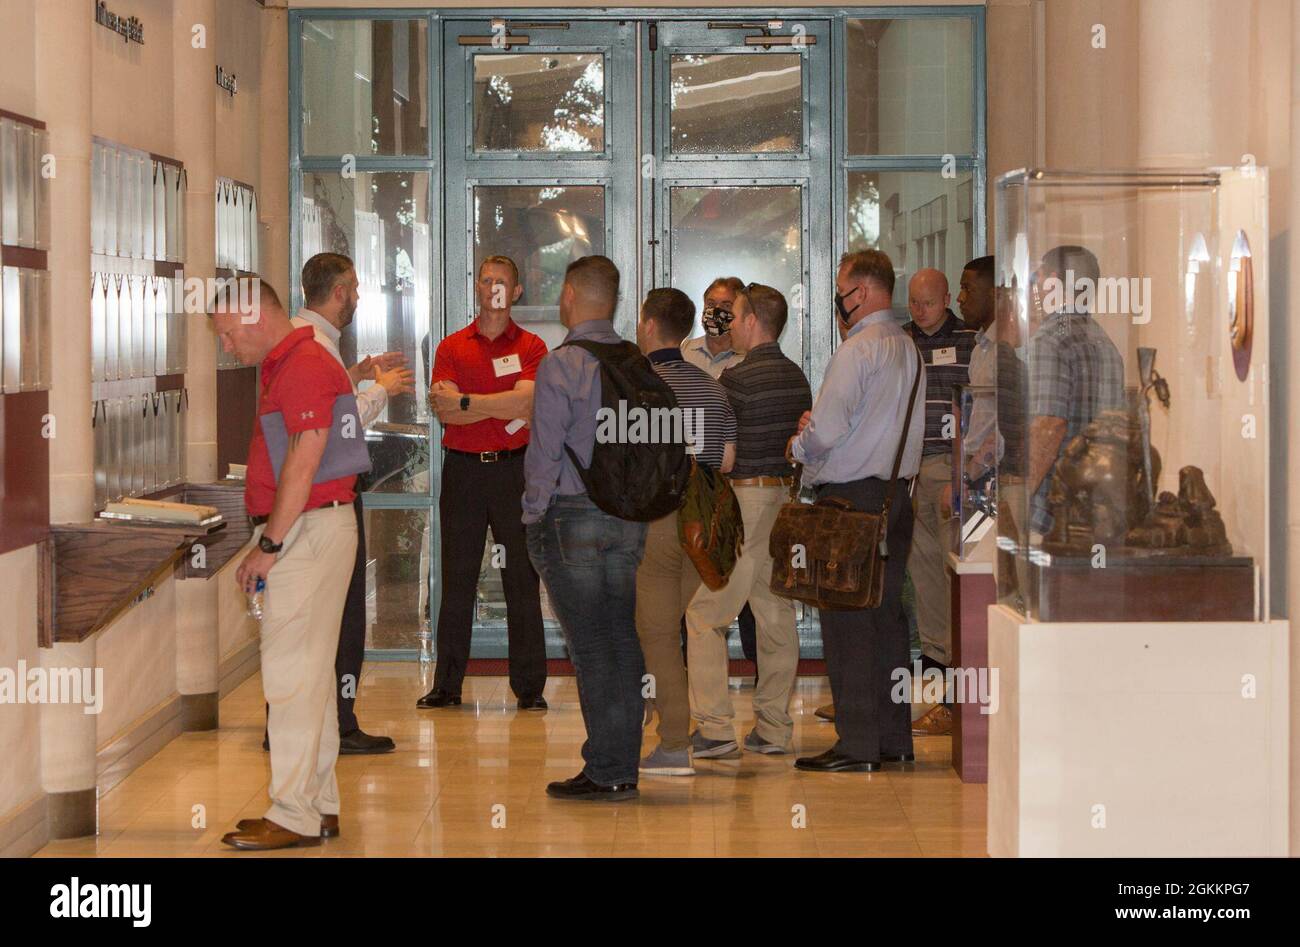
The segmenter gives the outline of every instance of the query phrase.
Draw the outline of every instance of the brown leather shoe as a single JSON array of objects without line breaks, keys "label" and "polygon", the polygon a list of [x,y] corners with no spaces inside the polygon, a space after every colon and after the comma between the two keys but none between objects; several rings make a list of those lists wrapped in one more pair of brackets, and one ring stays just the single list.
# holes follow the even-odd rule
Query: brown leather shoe
[{"label": "brown leather shoe", "polygon": [[833,722],[835,719],[835,711],[833,702],[817,708],[815,711],[815,716],[820,719]]},{"label": "brown leather shoe", "polygon": [[952,733],[952,717],[951,710],[943,705],[937,705],[912,723],[912,734],[919,736],[946,736]]},{"label": "brown leather shoe", "polygon": [[[322,815],[320,838],[330,838],[337,837],[340,833],[338,815]],[[254,829],[265,820],[259,819],[245,819],[238,822],[236,828],[240,832],[246,832]]]},{"label": "brown leather shoe", "polygon": [[220,840],[225,844],[244,850],[273,850],[296,847],[320,846],[320,836],[307,836],[298,834],[267,819],[251,820],[252,824],[247,828],[228,833]]}]

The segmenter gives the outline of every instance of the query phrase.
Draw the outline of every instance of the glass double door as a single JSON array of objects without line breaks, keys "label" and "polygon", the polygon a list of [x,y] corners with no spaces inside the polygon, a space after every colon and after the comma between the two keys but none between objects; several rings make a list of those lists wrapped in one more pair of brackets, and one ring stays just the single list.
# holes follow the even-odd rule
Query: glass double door
[{"label": "glass double door", "polygon": [[[531,20],[449,20],[443,31],[445,262],[445,334],[455,332],[474,318],[474,277],[485,256],[505,254],[518,264],[524,289],[513,317],[554,349],[566,336],[557,311],[567,263],[587,254],[606,254],[624,278],[614,325],[631,340],[640,301],[651,287],[674,286],[686,292],[702,310],[703,291],[716,276],[731,276],[780,288],[790,302],[790,319],[780,345],[812,377],[819,378],[830,353],[831,249],[829,36],[828,22]],[[489,535],[480,575],[475,652],[486,657],[505,653],[504,602]]]},{"label": "glass double door", "polygon": [[604,253],[624,274],[616,327],[631,338],[638,302],[653,286],[676,286],[700,303],[707,283],[720,274],[777,286],[791,300],[792,320],[781,341],[786,351],[812,372],[821,368],[807,318],[811,286],[822,303],[830,299],[829,35],[825,23],[558,21],[453,21],[444,25],[446,258],[446,331],[454,331],[473,318],[473,274],[484,255],[507,254],[517,261],[525,288],[515,315],[553,346],[564,337],[556,308],[565,265],[586,253]]}]

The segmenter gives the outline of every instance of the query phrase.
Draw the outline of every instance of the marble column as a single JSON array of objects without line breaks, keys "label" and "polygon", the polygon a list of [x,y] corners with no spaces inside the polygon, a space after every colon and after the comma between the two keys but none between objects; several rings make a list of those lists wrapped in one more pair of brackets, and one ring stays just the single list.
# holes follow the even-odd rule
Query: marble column
[{"label": "marble column", "polygon": [[[90,279],[92,18],[89,6],[69,3],[42,4],[35,20],[37,115],[48,124],[56,171],[50,182],[50,303],[54,321],[50,410],[58,425],[50,446],[51,522],[82,522],[92,516],[94,500],[93,435],[90,423],[91,387]],[[40,710],[41,782],[47,795],[51,838],[68,838],[96,833],[96,716],[84,713],[80,705],[44,704]],[[96,645],[93,639],[76,645],[60,644],[40,652],[43,667],[95,667]]]},{"label": "marble column", "polygon": [[283,0],[270,0],[262,12],[261,101],[260,127],[261,167],[258,196],[263,250],[262,272],[280,294],[286,306],[290,305],[298,274],[291,274],[289,185],[288,86],[288,11]]},{"label": "marble column", "polygon": [[[188,175],[185,273],[187,280],[210,280],[215,274],[216,45],[220,40],[216,24],[216,0],[174,0],[172,16],[174,103],[173,127],[176,156],[185,163]],[[219,629],[216,579],[188,578],[177,582],[177,686],[181,701],[182,725],[186,731],[216,729],[219,721]],[[216,343],[204,312],[189,312],[187,386],[189,397],[186,454],[186,480],[199,484],[216,479]],[[196,36],[205,40],[198,46]]]}]

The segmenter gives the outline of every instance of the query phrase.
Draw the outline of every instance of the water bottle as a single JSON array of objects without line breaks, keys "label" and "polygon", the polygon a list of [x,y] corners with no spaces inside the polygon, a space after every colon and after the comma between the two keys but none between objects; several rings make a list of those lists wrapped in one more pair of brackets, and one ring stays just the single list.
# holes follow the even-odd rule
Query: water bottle
[{"label": "water bottle", "polygon": [[247,596],[248,604],[248,614],[260,623],[263,618],[263,593],[266,587],[265,579],[259,576],[256,583],[255,591]]},{"label": "water bottle", "polygon": [[417,642],[419,669],[422,674],[431,669],[434,661],[434,638],[431,620],[423,620],[417,633]]}]

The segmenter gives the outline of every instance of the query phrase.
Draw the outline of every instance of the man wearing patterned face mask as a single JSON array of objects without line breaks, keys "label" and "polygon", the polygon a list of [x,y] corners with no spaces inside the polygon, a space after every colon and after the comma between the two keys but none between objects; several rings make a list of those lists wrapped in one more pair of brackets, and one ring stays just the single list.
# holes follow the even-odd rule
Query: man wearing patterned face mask
[{"label": "man wearing patterned face mask", "polygon": [[[701,319],[705,335],[685,339],[681,344],[682,356],[690,363],[703,370],[715,379],[719,379],[724,370],[739,365],[745,357],[744,353],[734,350],[731,332],[735,301],[744,288],[744,283],[736,276],[721,276],[714,279],[705,290]],[[755,684],[757,680],[756,620],[747,602],[738,617],[739,635],[744,656],[755,665]]]},{"label": "man wearing patterned face mask", "polygon": [[705,331],[704,335],[684,340],[680,346],[685,359],[718,379],[724,369],[740,364],[745,355],[734,350],[730,331],[736,297],[743,289],[743,282],[737,276],[717,277],[705,291],[701,320]]}]

